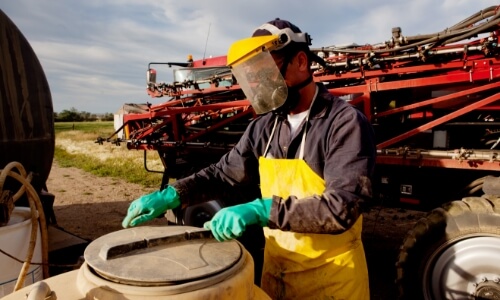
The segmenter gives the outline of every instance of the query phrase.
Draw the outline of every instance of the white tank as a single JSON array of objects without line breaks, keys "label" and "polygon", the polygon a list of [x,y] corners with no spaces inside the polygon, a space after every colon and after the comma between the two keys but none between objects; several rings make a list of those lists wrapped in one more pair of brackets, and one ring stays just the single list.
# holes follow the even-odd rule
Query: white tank
[{"label": "white tank", "polygon": [[199,228],[184,226],[145,226],[121,230],[101,237],[92,242],[85,250],[85,262],[79,269],[44,280],[51,292],[38,285],[29,286],[9,295],[1,300],[26,299],[26,295],[34,288],[33,295],[42,290],[44,294],[52,293],[59,299],[92,299],[96,300],[131,299],[178,299],[182,300],[199,299],[270,299],[261,289],[254,284],[254,267],[252,257],[238,241],[219,242],[209,237],[207,232]]},{"label": "white tank", "polygon": [[[24,261],[28,253],[32,227],[31,214],[30,208],[22,207],[15,207],[6,226],[0,227],[0,248],[5,252],[19,260]],[[8,294],[12,293],[17,282],[18,276],[24,264],[0,252],[0,264],[1,268],[0,275],[0,298]],[[43,274],[41,266],[32,264],[29,268],[24,280],[24,286],[26,286],[43,279]],[[40,263],[42,259],[41,240],[39,228],[37,226],[37,238],[33,252],[32,262]]]}]

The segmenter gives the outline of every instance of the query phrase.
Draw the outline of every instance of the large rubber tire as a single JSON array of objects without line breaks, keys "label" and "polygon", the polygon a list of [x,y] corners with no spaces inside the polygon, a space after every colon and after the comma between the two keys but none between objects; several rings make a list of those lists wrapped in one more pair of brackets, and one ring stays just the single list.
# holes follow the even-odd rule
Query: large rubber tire
[{"label": "large rubber tire", "polygon": [[496,196],[489,196],[485,195],[481,197],[470,197],[447,203],[441,207],[433,210],[420,220],[404,239],[396,265],[397,271],[397,283],[399,290],[400,299],[500,299],[500,198]]},{"label": "large rubber tire", "polygon": [[220,210],[222,209],[222,204],[216,200],[212,200],[207,202],[188,207],[185,210],[183,218],[184,224],[185,225],[197,227],[203,227],[204,223],[211,220],[214,215]]}]

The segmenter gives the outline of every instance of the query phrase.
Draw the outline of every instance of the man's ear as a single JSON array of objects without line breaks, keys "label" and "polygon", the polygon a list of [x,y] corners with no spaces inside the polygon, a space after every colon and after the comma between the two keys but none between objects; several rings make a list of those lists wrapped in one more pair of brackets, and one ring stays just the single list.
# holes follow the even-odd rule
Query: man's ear
[{"label": "man's ear", "polygon": [[296,56],[295,58],[298,64],[298,67],[300,71],[308,71],[310,66],[309,65],[309,59],[307,53],[303,51],[299,51]]}]

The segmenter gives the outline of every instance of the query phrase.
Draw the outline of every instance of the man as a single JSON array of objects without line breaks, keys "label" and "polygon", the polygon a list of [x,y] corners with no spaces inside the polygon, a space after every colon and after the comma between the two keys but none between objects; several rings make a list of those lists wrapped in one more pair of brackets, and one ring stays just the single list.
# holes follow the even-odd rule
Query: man
[{"label": "man", "polygon": [[266,239],[261,288],[274,299],[369,299],[368,273],[361,237],[362,222],[361,205],[371,198],[371,176],[373,171],[376,151],[372,127],[363,114],[343,100],[333,96],[321,85],[314,83],[310,66],[312,61],[321,59],[309,51],[310,37],[288,21],[275,19],[256,29],[252,37],[234,43],[229,49],[227,61],[234,75],[259,117],[252,121],[237,145],[218,162],[189,177],[177,181],[164,189],[142,197],[133,202],[123,223],[123,227],[134,226],[181,205],[190,205],[207,194],[215,195],[224,190],[224,186],[240,189],[257,196],[255,200],[235,205],[238,199],[220,211],[205,225],[219,242],[240,237],[247,227],[256,224],[263,227]]}]

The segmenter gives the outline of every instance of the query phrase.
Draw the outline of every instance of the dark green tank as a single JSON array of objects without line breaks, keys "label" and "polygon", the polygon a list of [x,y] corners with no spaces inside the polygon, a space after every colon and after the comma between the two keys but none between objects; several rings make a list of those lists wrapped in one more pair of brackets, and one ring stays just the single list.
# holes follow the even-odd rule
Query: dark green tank
[{"label": "dark green tank", "polygon": [[44,187],[50,171],[53,159],[55,143],[52,100],[49,86],[41,65],[34,51],[21,32],[2,10],[0,10],[0,169],[4,169],[7,164],[14,161],[20,162],[28,172],[32,172],[34,176],[32,184],[38,192]]}]

